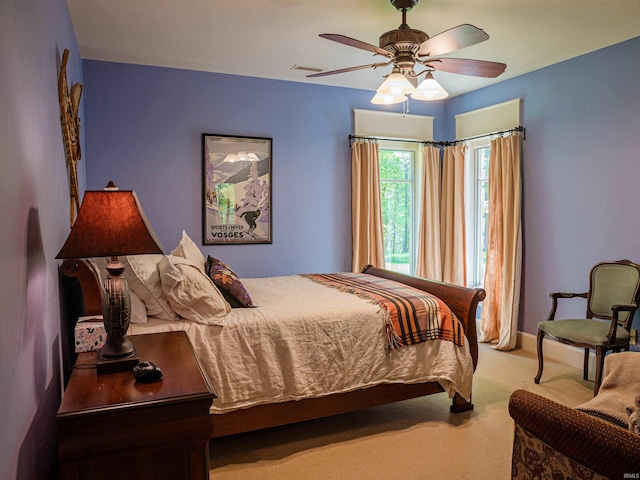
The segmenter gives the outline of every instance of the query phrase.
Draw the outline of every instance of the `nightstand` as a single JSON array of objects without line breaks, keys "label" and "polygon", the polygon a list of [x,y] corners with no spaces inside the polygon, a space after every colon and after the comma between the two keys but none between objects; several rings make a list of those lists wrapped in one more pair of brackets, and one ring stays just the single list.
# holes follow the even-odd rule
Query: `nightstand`
[{"label": "nightstand", "polygon": [[135,381],[131,371],[97,375],[95,365],[95,352],[86,352],[79,355],[57,415],[60,474],[60,479],[172,479],[204,480],[209,478],[209,455],[208,446],[213,427],[209,412],[215,393],[202,367],[194,354],[192,346],[184,331],[129,336],[142,361],[153,361],[162,369],[162,380],[146,384]]}]

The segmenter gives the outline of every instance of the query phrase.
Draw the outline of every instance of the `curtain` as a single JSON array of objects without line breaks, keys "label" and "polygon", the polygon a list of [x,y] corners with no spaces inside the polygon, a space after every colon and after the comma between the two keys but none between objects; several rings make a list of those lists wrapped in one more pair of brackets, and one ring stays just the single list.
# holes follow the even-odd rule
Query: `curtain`
[{"label": "curtain", "polygon": [[489,163],[489,199],[487,255],[484,285],[486,296],[482,308],[480,332],[480,341],[493,343],[497,350],[507,350],[515,348],[516,344],[521,278],[522,233],[521,228],[521,135],[513,135],[508,137],[491,140],[491,151]]},{"label": "curtain", "polygon": [[421,198],[416,275],[423,277],[440,281],[442,280],[442,268],[440,230],[440,210],[441,176],[440,149],[435,146],[422,146],[422,193]]},{"label": "curtain", "polygon": [[463,145],[445,147],[443,162],[441,211],[440,220],[441,224],[440,228],[442,252],[442,278],[443,282],[466,286],[466,249],[465,226],[465,205],[464,201],[465,183],[465,158],[467,147]]},{"label": "curtain", "polygon": [[379,150],[378,143],[374,141],[357,141],[352,144],[352,239],[353,243],[352,254],[352,271],[357,272],[362,270],[364,266],[370,264],[376,267],[385,268],[382,222],[379,163]]}]

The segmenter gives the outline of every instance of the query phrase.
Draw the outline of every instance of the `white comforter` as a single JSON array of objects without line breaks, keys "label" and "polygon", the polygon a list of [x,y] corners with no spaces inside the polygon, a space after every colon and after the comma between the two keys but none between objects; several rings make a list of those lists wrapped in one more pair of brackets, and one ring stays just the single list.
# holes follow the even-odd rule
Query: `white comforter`
[{"label": "white comforter", "polygon": [[456,392],[470,401],[473,368],[468,346],[460,347],[449,341],[434,340],[388,352],[386,346],[385,322],[379,307],[353,295],[318,284],[301,276],[293,276],[247,279],[241,279],[257,308],[235,308],[226,316],[226,326],[207,326],[188,321],[165,321],[150,318],[148,324],[132,324],[130,333],[137,334],[185,329],[218,395],[212,406],[211,413],[221,413],[260,404],[280,402],[349,391],[382,383],[414,383],[438,381],[451,398]]}]

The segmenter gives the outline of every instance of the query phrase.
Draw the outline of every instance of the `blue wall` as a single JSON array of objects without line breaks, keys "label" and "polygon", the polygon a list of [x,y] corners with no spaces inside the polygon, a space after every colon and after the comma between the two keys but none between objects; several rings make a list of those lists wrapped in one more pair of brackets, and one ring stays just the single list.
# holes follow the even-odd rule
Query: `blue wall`
[{"label": "blue wall", "polygon": [[[69,191],[62,138],[57,84],[59,68],[64,48],[71,50],[66,72],[71,83],[82,82],[80,55],[65,0],[0,1],[0,4],[0,160],[0,249],[3,255],[4,280],[0,292],[0,447],[0,479],[44,479],[57,477],[56,413],[61,399],[58,274],[58,261],[54,258],[69,233]],[[84,162],[80,162],[80,185],[84,187]]]},{"label": "blue wall", "polygon": [[[520,330],[534,334],[539,321],[545,320],[550,307],[549,293],[556,291],[586,292],[588,288],[588,271],[598,261],[628,259],[640,263],[640,230],[637,211],[640,203],[640,98],[640,37],[542,69],[448,101],[445,118],[452,119],[454,115],[515,98],[522,98],[522,123],[526,128],[526,139],[523,143],[524,262]],[[567,301],[565,314],[585,315],[584,300]],[[453,124],[449,123],[446,129],[452,137]]]},{"label": "blue wall", "polygon": [[[200,245],[202,237],[202,133],[263,137],[273,138],[273,194],[272,201],[273,243],[268,245],[202,246],[203,252],[223,259],[241,276],[271,276],[307,272],[345,271],[351,269],[351,154],[348,137],[353,131],[353,108],[374,109],[370,102],[373,93],[368,91],[191,71],[84,60],[87,161],[87,184],[90,189],[101,189],[111,178],[121,189],[134,189],[166,253],[176,247],[183,228]],[[411,113],[442,117],[443,102],[432,103],[412,102]],[[392,106],[389,111],[401,112],[401,106]]]}]

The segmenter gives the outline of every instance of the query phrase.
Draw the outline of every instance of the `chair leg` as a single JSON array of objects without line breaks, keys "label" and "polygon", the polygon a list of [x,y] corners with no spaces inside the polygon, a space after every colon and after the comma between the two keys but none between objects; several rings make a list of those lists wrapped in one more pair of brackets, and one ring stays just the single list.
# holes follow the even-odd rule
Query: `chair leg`
[{"label": "chair leg", "polygon": [[602,348],[596,348],[596,371],[595,375],[594,396],[597,395],[601,384],[605,355],[606,351]]},{"label": "chair leg", "polygon": [[533,381],[537,384],[539,384],[543,370],[543,351],[542,347],[543,339],[546,333],[538,328],[537,337],[537,343],[538,365],[538,371],[536,376]]},{"label": "chair leg", "polygon": [[583,374],[583,378],[584,380],[588,380],[588,375],[589,359],[590,349],[585,347],[584,351],[584,355]]}]

